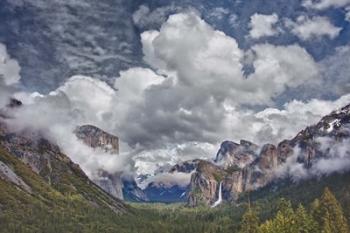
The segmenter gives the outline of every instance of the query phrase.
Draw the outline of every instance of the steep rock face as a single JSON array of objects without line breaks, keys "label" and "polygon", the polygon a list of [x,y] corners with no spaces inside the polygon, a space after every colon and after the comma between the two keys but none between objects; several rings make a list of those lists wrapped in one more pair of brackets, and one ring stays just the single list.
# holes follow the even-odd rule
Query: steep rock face
[{"label": "steep rock face", "polygon": [[204,203],[208,205],[214,203],[217,198],[217,191],[219,188],[219,183],[225,178],[226,172],[218,166],[211,163],[203,160],[199,160],[198,165],[196,171],[192,174],[190,184],[190,189],[191,191],[188,196],[188,206],[194,206],[200,203]]},{"label": "steep rock face", "polygon": [[115,197],[120,199],[124,199],[123,196],[123,182],[120,173],[111,174],[105,171],[101,170],[100,170],[97,178],[93,179],[94,182],[105,191]]},{"label": "steep rock face", "polygon": [[[298,160],[306,164],[306,166],[311,167],[314,161],[321,157],[327,156],[327,153],[331,146],[341,142],[346,139],[350,138],[350,104],[338,110],[334,111],[330,114],[324,117],[315,125],[308,127],[300,132],[291,140],[294,145],[299,149]],[[323,144],[320,141],[321,138],[330,140],[332,142],[327,145]]]},{"label": "steep rock face", "polygon": [[[115,136],[104,131],[92,125],[84,125],[76,128],[74,132],[78,139],[82,140],[85,144],[95,149],[102,149],[105,153],[115,154],[115,156],[118,156],[119,150],[119,139]],[[94,182],[104,190],[109,193],[115,197],[120,199],[124,199],[123,196],[123,184],[121,176],[122,175],[119,171],[113,174],[103,170],[99,170],[96,178],[93,179]]]},{"label": "steep rock face", "polygon": [[243,140],[242,139],[238,145],[237,143],[230,141],[224,141],[221,145],[219,150],[214,161],[218,164],[226,168],[227,168],[231,166],[237,166],[241,168],[242,168],[249,164],[255,159],[256,155],[256,151],[258,148],[258,146],[248,141]]},{"label": "steep rock face", "polygon": [[119,152],[119,138],[116,136],[108,133],[94,126],[90,125],[85,125],[78,127],[75,131],[75,135],[80,139],[84,141],[84,143],[88,145],[93,148],[98,148],[102,149],[106,152],[113,154],[118,154]]},{"label": "steep rock face", "polygon": [[293,149],[295,145],[292,141],[288,140],[284,140],[280,142],[277,147],[278,159],[278,164],[282,164],[282,163],[286,162],[287,158],[291,156],[293,154],[294,150],[295,149]]},{"label": "steep rock face", "polygon": [[278,164],[278,152],[276,146],[272,144],[265,144],[262,148],[259,156],[256,161],[259,168],[260,169],[264,171],[267,170],[276,168]]},{"label": "steep rock face", "polygon": [[[146,201],[148,200],[144,193],[137,185],[134,179],[130,177],[124,177],[123,173],[121,172],[110,173],[103,170],[99,170],[97,175],[99,177],[92,179],[95,183],[107,192],[116,197],[120,199],[124,199],[130,201]],[[119,138],[102,130],[97,127],[90,125],[84,125],[77,128],[74,133],[81,140],[87,145],[95,149],[102,149],[103,151],[112,155],[118,156],[119,152]]]},{"label": "steep rock face", "polygon": [[223,184],[223,196],[224,200],[228,200],[230,201],[235,200],[238,198],[238,194],[242,192],[243,192],[244,186],[245,185],[246,173],[245,173],[241,170],[233,172],[232,173],[226,176],[225,176]]},{"label": "steep rock face", "polygon": [[[125,212],[127,208],[121,201],[109,195],[92,182],[79,167],[79,165],[75,164],[65,155],[60,151],[58,147],[46,139],[38,132],[28,130],[19,132],[13,132],[8,128],[4,118],[0,118],[0,152],[1,172],[0,179],[15,185],[27,193],[30,193],[32,197],[38,197],[38,199],[47,194],[41,192],[45,189],[49,192],[55,192],[62,196],[76,195],[82,198],[80,199],[92,208],[107,208],[117,213]],[[49,199],[52,205],[56,205],[53,199]]]},{"label": "steep rock face", "polygon": [[[206,169],[200,169],[201,166],[196,165],[196,171],[193,175],[190,188],[188,202],[189,206],[194,206],[200,203],[201,201],[207,204],[211,204],[217,195],[218,179],[214,179],[220,174],[220,181],[223,181],[223,199],[227,201],[232,201],[237,199],[240,193],[259,189],[279,178],[277,171],[279,167],[284,165],[290,158],[295,159],[297,163],[308,169],[312,169],[313,164],[320,159],[329,157],[328,154],[332,147],[350,137],[350,105],[348,105],[322,118],[319,123],[306,128],[298,133],[295,137],[289,140],[283,140],[276,146],[272,144],[266,144],[262,146],[260,152],[257,153],[257,146],[250,142],[242,141],[238,144],[230,141],[226,141],[222,143],[214,161],[218,167],[209,162],[197,164],[205,164]],[[183,165],[173,167],[179,169],[183,168]],[[327,143],[322,142],[327,139]]]}]

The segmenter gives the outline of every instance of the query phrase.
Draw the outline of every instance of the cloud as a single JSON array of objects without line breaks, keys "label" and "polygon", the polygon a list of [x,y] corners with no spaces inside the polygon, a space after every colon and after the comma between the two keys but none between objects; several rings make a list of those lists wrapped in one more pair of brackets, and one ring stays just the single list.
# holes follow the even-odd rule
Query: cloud
[{"label": "cloud", "polygon": [[350,92],[349,74],[350,72],[350,63],[349,59],[347,59],[350,55],[350,45],[345,46],[341,46],[335,49],[334,54],[331,55],[320,61],[320,72],[322,75],[321,87],[316,87],[319,93],[320,88],[326,91],[326,93],[331,94],[335,96],[339,96],[344,95]]},{"label": "cloud", "polygon": [[173,173],[161,173],[151,177],[147,179],[143,182],[141,184],[142,187],[147,187],[148,184],[153,183],[158,186],[160,186],[171,187],[176,185],[181,187],[185,187],[189,185],[190,183],[192,173],[188,173],[177,172]]},{"label": "cloud", "polygon": [[334,138],[324,137],[319,137],[314,139],[320,146],[320,151],[326,155],[312,161],[312,165],[310,168],[306,168],[303,163],[298,162],[298,157],[300,154],[299,148],[294,148],[294,154],[288,158],[286,162],[277,168],[274,172],[277,177],[289,177],[296,181],[316,177],[321,177],[325,175],[329,175],[335,173],[342,173],[346,172],[350,170],[350,151],[348,146],[350,142],[350,140],[346,139],[341,141],[335,140]]},{"label": "cloud", "polygon": [[232,13],[232,15],[231,13],[228,19],[228,22],[230,26],[234,28],[239,27],[238,17],[237,14]]},{"label": "cloud", "polygon": [[186,142],[181,144],[168,144],[167,147],[161,147],[157,149],[146,149],[142,148],[138,151],[134,157],[135,165],[138,174],[145,174],[156,175],[156,171],[160,168],[172,166],[178,163],[189,160],[198,159],[206,159],[210,160],[214,157],[217,151],[219,145],[208,143],[190,142]]},{"label": "cloud", "polygon": [[[216,146],[220,141],[229,138],[237,140],[244,138],[257,139],[253,135],[257,131],[245,130],[251,126],[244,124],[255,111],[247,109],[246,105],[260,105],[264,106],[273,104],[273,98],[284,92],[286,88],[293,88],[306,83],[314,81],[318,74],[318,66],[306,50],[297,45],[283,46],[276,46],[268,44],[257,44],[248,51],[252,54],[250,61],[255,71],[247,77],[242,72],[242,63],[245,58],[245,52],[240,49],[235,39],[215,30],[194,13],[183,13],[170,16],[167,22],[163,24],[159,31],[147,31],[141,34],[145,61],[160,74],[167,78],[159,77],[148,70],[153,84],[142,89],[142,93],[134,94],[127,91],[118,98],[122,102],[132,97],[133,104],[125,104],[122,112],[126,113],[115,129],[130,146],[146,151],[144,157],[153,162],[152,156],[157,154],[157,159],[163,161],[172,158],[172,153],[165,153],[178,145],[184,145],[189,146],[189,142],[201,145],[208,143]],[[120,81],[125,80],[125,84],[119,83],[120,88],[136,85],[147,75],[135,72],[135,68],[121,75]],[[216,153],[209,152],[205,157],[211,157]],[[174,155],[176,161],[183,155]],[[131,79],[140,80],[127,82]],[[152,166],[145,163],[145,167]],[[233,120],[236,124],[232,125]]]},{"label": "cloud", "polygon": [[[321,144],[321,151],[326,153],[327,157],[321,159],[314,164],[312,173],[315,175],[328,174],[332,174],[330,173],[337,172],[342,173],[342,172],[350,170],[350,151],[349,147],[350,139],[346,139],[339,142],[331,138],[325,137],[317,138],[317,142]],[[347,128],[348,132],[350,129]],[[347,126],[342,126],[345,128]]]},{"label": "cloud", "polygon": [[251,85],[255,87],[253,99],[261,99],[262,102],[268,102],[271,98],[276,96],[279,93],[283,93],[287,87],[291,88],[296,87],[302,84],[318,82],[317,77],[319,73],[319,68],[312,57],[305,49],[297,45],[280,46],[276,46],[268,44],[259,44],[253,46],[251,50],[255,54],[255,58],[253,61],[253,65],[255,72],[248,77],[248,82],[251,81]]},{"label": "cloud", "polygon": [[158,27],[167,20],[168,16],[172,14],[176,13],[182,10],[182,7],[176,6],[172,4],[168,6],[159,7],[151,11],[149,7],[145,5],[141,5],[138,9],[138,10],[133,13],[132,18],[135,25],[141,29],[151,28],[154,27]]},{"label": "cloud", "polygon": [[345,20],[349,22],[350,22],[350,6],[345,8],[346,11],[345,16]]},{"label": "cloud", "polygon": [[249,26],[250,30],[249,35],[254,39],[258,39],[262,37],[273,36],[278,34],[279,33],[279,29],[275,28],[278,21],[278,15],[276,14],[266,15],[255,13],[250,18],[250,22]]},{"label": "cloud", "polygon": [[[1,81],[0,79],[0,109],[3,109],[9,102],[9,100],[12,94],[12,92],[9,88],[9,87],[4,85]],[[2,112],[0,110],[0,116]]]},{"label": "cloud", "polygon": [[0,43],[0,81],[4,82],[5,85],[12,85],[17,83],[20,79],[20,68],[19,64],[16,60],[11,58],[7,52],[6,46]]},{"label": "cloud", "polygon": [[112,174],[121,172],[125,174],[132,174],[135,172],[134,163],[129,153],[123,152],[119,154],[113,154],[107,153],[102,149],[94,149],[86,145],[75,136],[72,132],[75,128],[72,124],[65,125],[61,124],[56,124],[50,127],[49,138],[59,146],[65,154],[66,154],[76,163],[80,165],[83,170],[91,179],[95,179],[99,177],[99,170],[101,169],[108,172]]},{"label": "cloud", "polygon": [[0,43],[0,108],[2,111],[4,107],[8,104],[10,99],[13,94],[17,89],[16,84],[18,84],[20,80],[20,72],[21,68],[19,64],[15,59],[11,58],[9,54],[8,55],[6,47],[4,44]]},{"label": "cloud", "polygon": [[93,124],[109,132],[114,131],[108,126],[113,125],[113,105],[116,100],[116,95],[115,90],[110,87],[104,82],[84,76],[73,76],[69,80],[56,90],[46,95],[35,93],[31,93],[19,92],[14,95],[22,100],[24,104],[21,108],[13,110],[14,119],[7,120],[12,130],[20,132],[24,129],[31,129],[40,132],[43,136],[59,146],[61,150],[71,158],[74,162],[79,164],[85,172],[92,178],[97,175],[98,169],[103,169],[112,173],[122,171],[128,173],[134,172],[134,164],[129,153],[122,153],[118,155],[106,153],[103,150],[90,148],[77,138],[73,132],[77,126],[84,124]]},{"label": "cloud", "polygon": [[51,96],[59,95],[60,92],[64,93],[69,99],[73,109],[76,108],[79,112],[83,112],[86,117],[91,117],[92,119],[86,119],[92,121],[93,119],[92,115],[98,119],[93,121],[103,120],[112,107],[115,96],[115,92],[112,88],[102,81],[85,76],[73,76],[71,78],[55,91],[50,93]]},{"label": "cloud", "polygon": [[296,21],[297,22],[294,22],[290,20],[286,20],[286,26],[291,29],[291,32],[303,40],[317,39],[323,37],[328,37],[329,39],[333,39],[338,36],[341,30],[341,28],[335,26],[331,23],[327,17],[317,16],[315,16],[311,18],[304,16],[299,16]]},{"label": "cloud", "polygon": [[318,62],[318,69],[317,82],[307,82],[294,89],[289,89],[284,93],[280,96],[277,97],[278,102],[283,104],[286,100],[295,98],[306,101],[312,98],[323,99],[334,99],[347,94],[350,93],[349,73],[350,71],[350,60],[346,58],[350,57],[350,48],[349,44],[344,46],[340,46],[334,49],[332,53],[324,58]]},{"label": "cloud", "polygon": [[[152,173],[157,167],[195,158],[210,158],[214,156],[220,142],[226,139],[238,140],[247,139],[257,143],[274,142],[293,136],[300,130],[309,124],[314,123],[325,114],[331,111],[338,102],[334,101],[314,100],[303,102],[289,99],[283,107],[276,107],[275,99],[287,90],[307,84],[319,84],[319,66],[305,49],[296,44],[284,46],[265,43],[257,44],[246,50],[242,50],[235,39],[211,27],[194,12],[186,12],[172,15],[163,23],[159,30],[144,31],[141,35],[144,59],[150,68],[134,67],[121,72],[115,80],[114,87],[108,86],[105,82],[85,76],[73,76],[60,87],[46,95],[19,92],[17,96],[22,98],[26,104],[17,114],[17,119],[13,125],[21,128],[29,126],[43,131],[77,162],[90,174],[100,168],[115,170],[127,168],[133,170],[133,160],[138,173]],[[122,156],[113,158],[107,155],[101,155],[101,160],[97,161],[93,155],[101,153],[87,148],[74,138],[72,132],[75,127],[82,124],[92,124],[118,136],[126,146],[130,146]],[[246,75],[242,68],[248,64],[252,67],[252,72]],[[341,102],[349,99],[345,97]]]},{"label": "cloud", "polygon": [[319,10],[324,10],[328,8],[332,7],[336,8],[345,6],[349,4],[350,4],[350,0],[321,0],[317,1],[313,0],[304,0],[302,4],[304,7]]},{"label": "cloud", "polygon": [[[296,45],[286,46],[275,46],[267,44],[258,45],[252,48],[250,52],[252,51],[257,54],[253,60],[253,64],[257,71],[247,78],[243,75],[242,70],[245,53],[239,48],[235,39],[231,37],[226,36],[223,32],[214,30],[194,13],[172,15],[169,19],[162,27],[160,31],[147,31],[141,34],[145,61],[161,73],[168,73],[176,80],[176,84],[196,88],[203,88],[208,98],[212,95],[215,100],[230,98],[234,98],[239,102],[254,104],[259,104],[269,102],[274,95],[284,90],[284,86],[288,85],[290,80],[293,86],[300,82],[300,78],[306,80],[310,79],[316,74],[317,68],[313,58],[303,49]],[[301,64],[302,70],[306,69],[311,71],[305,74],[299,73],[300,77],[292,74],[291,69],[296,70]],[[268,82],[273,82],[270,86],[272,90],[260,90],[260,84]],[[271,76],[263,75],[267,70]],[[282,75],[282,78],[275,77]],[[294,79],[299,80],[294,83]]]},{"label": "cloud", "polygon": [[229,9],[228,9],[221,7],[217,7],[213,9],[212,9],[209,14],[210,19],[211,18],[214,18],[218,20],[222,20],[225,16],[230,14],[230,13]]},{"label": "cloud", "polygon": [[164,77],[157,74],[150,69],[145,68],[135,67],[136,68],[131,68],[127,70],[120,72],[120,76],[115,80],[114,86],[117,91],[118,105],[122,101],[126,101],[126,104],[131,104],[136,103],[142,100],[144,91],[151,87],[152,85],[156,85],[162,83]]},{"label": "cloud", "polygon": [[306,127],[316,123],[324,116],[334,110],[342,107],[350,103],[350,94],[341,97],[333,101],[330,101],[315,99],[305,102],[294,100],[285,104],[282,109],[272,108],[267,108],[254,114],[254,118],[250,124],[252,128],[256,130],[249,133],[252,135],[256,135],[256,141],[260,142],[267,138],[268,138],[270,142],[277,143],[283,139],[290,139],[296,135],[300,131]]}]

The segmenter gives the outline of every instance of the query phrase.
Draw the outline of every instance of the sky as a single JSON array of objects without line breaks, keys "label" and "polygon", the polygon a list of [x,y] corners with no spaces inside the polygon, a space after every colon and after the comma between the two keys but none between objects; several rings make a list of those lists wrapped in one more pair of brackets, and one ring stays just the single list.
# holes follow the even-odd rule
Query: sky
[{"label": "sky", "polygon": [[[126,1],[120,0],[84,1],[76,0],[65,3],[55,0],[9,0],[0,2],[0,17],[4,22],[0,27],[0,105],[4,106],[9,96],[14,96],[24,102],[24,107],[14,113],[16,119],[12,124],[17,131],[26,127],[39,129],[55,142],[92,177],[98,167],[113,171],[125,170],[138,174],[145,173],[150,174],[160,167],[195,158],[214,158],[221,142],[225,140],[249,140],[259,145],[266,143],[277,143],[284,139],[293,137],[301,130],[335,109],[350,103],[350,0],[290,1],[228,1],[183,0],[179,1]],[[120,137],[122,155],[112,157],[99,151],[99,156],[76,139],[73,133],[75,127],[84,124],[93,124]]]}]

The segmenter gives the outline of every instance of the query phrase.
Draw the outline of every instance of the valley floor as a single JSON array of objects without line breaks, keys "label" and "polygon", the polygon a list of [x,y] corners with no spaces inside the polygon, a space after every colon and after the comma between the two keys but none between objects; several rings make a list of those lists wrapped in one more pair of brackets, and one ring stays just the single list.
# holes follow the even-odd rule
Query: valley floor
[{"label": "valley floor", "polygon": [[173,205],[155,204],[131,204],[130,213],[119,215],[112,215],[109,211],[85,209],[82,207],[72,207],[71,211],[62,211],[58,209],[54,209],[49,211],[45,208],[41,209],[37,207],[31,210],[25,209],[13,209],[0,213],[0,232],[7,233],[40,233],[63,232],[68,233],[72,232],[93,233],[101,232],[106,233],[145,233],[190,232],[194,233],[215,232],[234,232],[239,227],[238,224],[243,209],[239,208],[227,206],[223,208],[211,209],[201,207],[193,209],[187,208],[180,204]]},{"label": "valley floor", "polygon": [[[282,198],[269,203],[257,201],[251,206],[246,204],[232,205],[227,203],[216,208],[210,208],[203,206],[195,208],[188,208],[181,204],[144,204],[128,203],[128,213],[117,215],[103,209],[93,209],[82,206],[78,203],[68,210],[41,208],[37,206],[31,210],[14,206],[7,210],[0,212],[0,232],[12,233],[49,233],[53,232],[78,233],[169,233],[226,233],[230,232],[249,233],[317,233],[321,232],[334,233],[349,233],[347,225],[349,214],[341,215],[341,208],[332,193],[326,192],[317,200],[318,206],[315,206],[315,202],[307,204],[305,208]],[[343,224],[343,230],[322,231],[329,225],[324,225],[324,216],[330,216],[331,226],[336,226],[332,221],[338,221],[339,226]],[[318,221],[317,216],[322,216]],[[247,229],[241,228],[248,225]],[[328,213],[323,215],[324,211]]]}]

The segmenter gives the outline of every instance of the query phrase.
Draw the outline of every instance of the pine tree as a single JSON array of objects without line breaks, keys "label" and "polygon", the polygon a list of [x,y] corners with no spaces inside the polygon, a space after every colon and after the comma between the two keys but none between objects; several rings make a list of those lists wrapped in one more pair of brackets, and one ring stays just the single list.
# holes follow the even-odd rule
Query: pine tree
[{"label": "pine tree", "polygon": [[321,233],[332,233],[332,231],[330,223],[330,216],[328,211],[326,211],[323,217],[323,224],[321,228]]},{"label": "pine tree", "polygon": [[312,216],[313,215],[310,214],[305,210],[304,206],[300,204],[297,209],[295,213],[295,219],[296,225],[298,230],[296,231],[299,233],[317,233],[318,231],[317,223],[316,222]]},{"label": "pine tree", "polygon": [[328,224],[330,228],[332,233],[349,233],[349,230],[347,222],[340,205],[335,197],[332,193],[328,188],[325,188],[324,194],[322,196],[320,200],[319,208],[318,212],[322,215],[321,224],[323,227]]},{"label": "pine tree", "polygon": [[250,205],[249,205],[247,210],[243,216],[241,224],[241,228],[240,233],[260,233],[259,228],[259,221],[258,217],[256,213],[253,209],[251,209]]},{"label": "pine tree", "polygon": [[[263,224],[262,224],[260,228],[262,233],[303,233],[303,231],[299,231],[298,220],[296,217],[290,201],[284,200],[286,199],[281,199],[278,204],[278,211],[274,219],[267,221]],[[310,232],[305,232],[308,233]]]},{"label": "pine tree", "polygon": [[297,227],[295,218],[295,214],[290,201],[282,198],[279,202],[278,207],[279,210],[276,216],[276,223],[275,223],[277,226],[278,232],[285,233],[297,233]]},{"label": "pine tree", "polygon": [[259,227],[260,233],[277,233],[275,228],[273,220],[268,220]]}]

